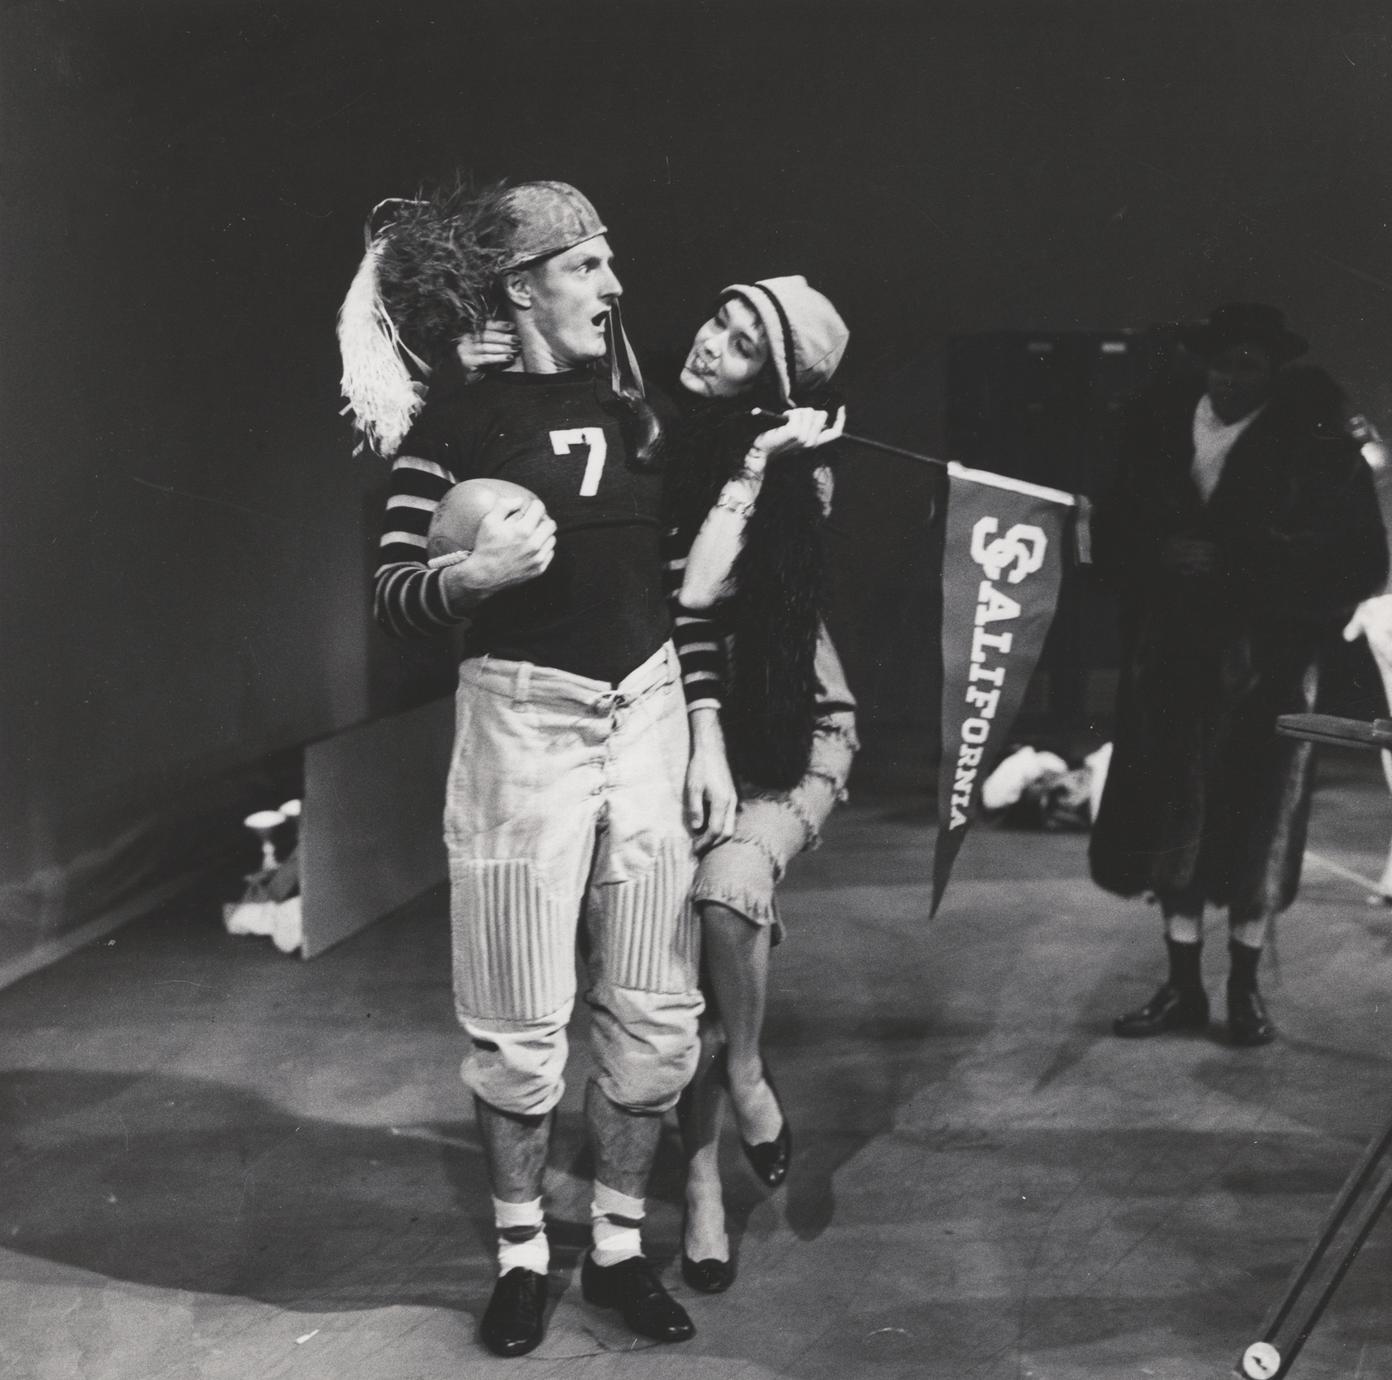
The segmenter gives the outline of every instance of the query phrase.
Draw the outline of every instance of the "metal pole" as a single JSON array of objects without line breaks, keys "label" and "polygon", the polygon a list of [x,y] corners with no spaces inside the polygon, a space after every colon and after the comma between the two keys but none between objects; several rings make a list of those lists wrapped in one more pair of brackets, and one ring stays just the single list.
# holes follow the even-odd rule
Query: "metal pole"
[{"label": "metal pole", "polygon": [[[1309,1248],[1293,1270],[1283,1292],[1262,1325],[1260,1340],[1250,1343],[1237,1362],[1236,1373],[1248,1380],[1284,1380],[1338,1285],[1392,1195],[1392,1124],[1390,1120],[1366,1147],[1343,1184]],[[1369,748],[1392,747],[1392,721],[1379,719],[1368,722],[1320,714],[1278,715],[1277,730],[1281,735],[1314,741]]]},{"label": "metal pole", "polygon": [[[843,431],[839,439],[870,449],[925,465],[946,469],[949,461],[927,456],[917,452]],[[753,416],[765,417],[771,420],[786,420],[786,414],[760,408],[755,408],[750,411]]]}]

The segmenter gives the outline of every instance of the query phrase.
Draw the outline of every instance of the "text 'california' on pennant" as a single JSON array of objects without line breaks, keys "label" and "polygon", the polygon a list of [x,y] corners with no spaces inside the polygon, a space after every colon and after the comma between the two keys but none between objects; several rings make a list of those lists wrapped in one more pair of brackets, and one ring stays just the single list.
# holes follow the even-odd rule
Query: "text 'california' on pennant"
[{"label": "text 'california' on pennant", "polygon": [[1042,648],[1057,605],[1070,517],[1075,504],[1074,495],[950,463],[942,575],[942,625],[941,758],[938,783],[938,826],[933,853],[932,914],[936,914],[965,835],[978,810],[983,781],[1000,758]]}]

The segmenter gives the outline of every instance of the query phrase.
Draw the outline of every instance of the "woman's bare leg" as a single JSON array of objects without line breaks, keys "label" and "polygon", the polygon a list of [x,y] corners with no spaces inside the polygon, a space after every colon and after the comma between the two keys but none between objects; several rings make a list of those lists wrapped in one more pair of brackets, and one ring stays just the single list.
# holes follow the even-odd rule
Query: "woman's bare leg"
[{"label": "woman's bare leg", "polygon": [[720,1058],[724,1048],[723,1033],[717,1023],[703,1023],[701,1053],[696,1072],[678,1105],[678,1118],[687,1164],[686,1207],[683,1249],[692,1260],[716,1259],[728,1260],[730,1256],[719,1167],[719,1144],[725,1094]]},{"label": "woman's bare leg", "polygon": [[757,1145],[777,1138],[783,1121],[776,1097],[764,1077],[761,1041],[765,1013],[771,928],[752,924],[741,914],[719,903],[709,902],[702,904],[703,951],[706,970],[725,1033],[728,1087],[741,1138]]}]

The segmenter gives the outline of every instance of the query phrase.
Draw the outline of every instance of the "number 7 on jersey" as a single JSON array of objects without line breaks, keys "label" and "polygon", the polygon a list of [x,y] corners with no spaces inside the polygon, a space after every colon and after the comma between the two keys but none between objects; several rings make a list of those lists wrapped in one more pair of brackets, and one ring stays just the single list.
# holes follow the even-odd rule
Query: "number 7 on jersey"
[{"label": "number 7 on jersey", "polygon": [[579,496],[596,496],[607,456],[607,440],[603,429],[599,427],[582,427],[578,428],[551,430],[550,435],[554,453],[559,456],[569,454],[574,447],[582,445],[587,446],[587,459],[579,492]]}]

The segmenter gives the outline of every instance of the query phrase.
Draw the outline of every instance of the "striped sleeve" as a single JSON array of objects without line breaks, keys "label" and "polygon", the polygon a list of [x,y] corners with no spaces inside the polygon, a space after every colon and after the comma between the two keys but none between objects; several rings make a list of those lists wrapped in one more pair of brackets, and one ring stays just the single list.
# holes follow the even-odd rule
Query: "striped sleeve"
[{"label": "striped sleeve", "polygon": [[467,617],[451,613],[444,597],[443,572],[426,567],[426,538],[432,516],[442,497],[456,482],[446,469],[432,460],[401,454],[393,463],[374,580],[374,614],[378,622],[392,635],[405,638],[428,636],[464,623]]},{"label": "striped sleeve", "polygon": [[723,632],[717,619],[684,609],[679,598],[687,557],[674,528],[665,534],[663,554],[664,585],[673,618],[673,639],[679,660],[688,712],[698,708],[719,708],[723,701],[725,662]]}]

